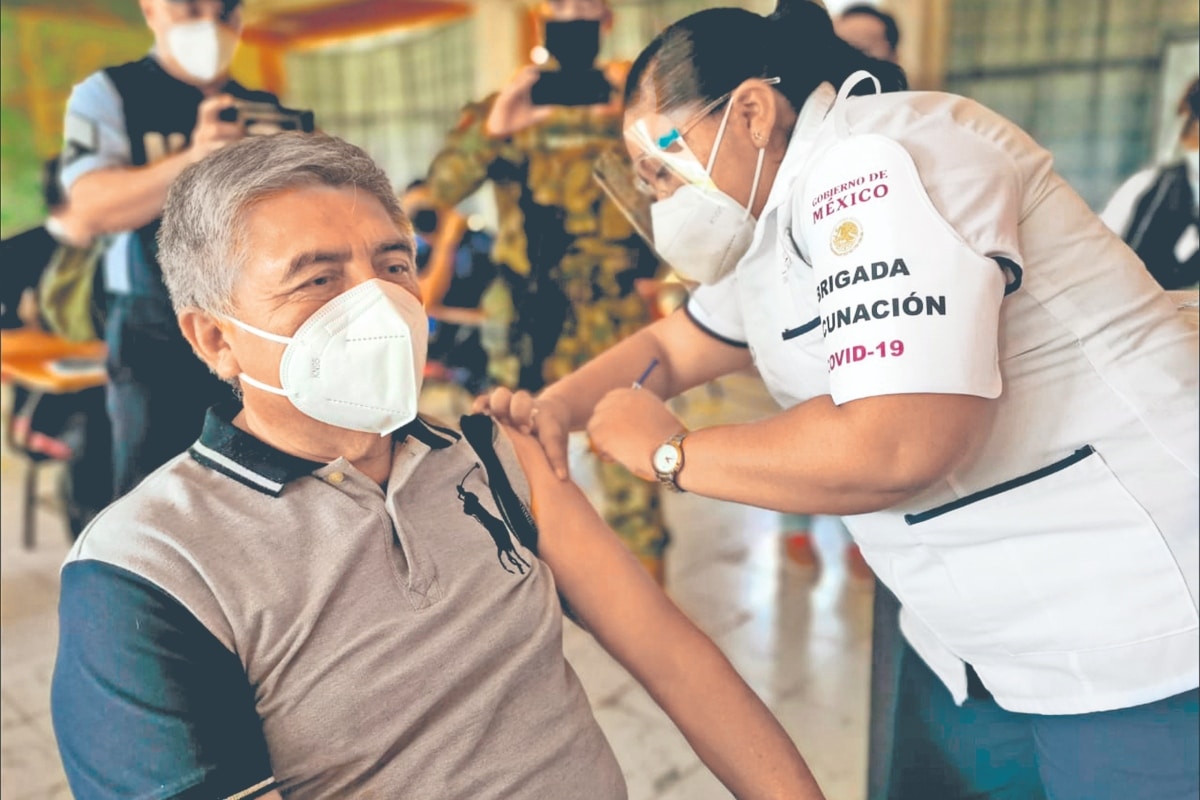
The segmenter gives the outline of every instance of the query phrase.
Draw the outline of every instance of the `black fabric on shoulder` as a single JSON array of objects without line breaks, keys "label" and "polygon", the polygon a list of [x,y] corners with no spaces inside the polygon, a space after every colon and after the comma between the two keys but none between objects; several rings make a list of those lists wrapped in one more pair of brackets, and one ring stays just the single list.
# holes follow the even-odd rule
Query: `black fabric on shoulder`
[{"label": "black fabric on shoulder", "polygon": [[255,707],[254,692],[239,661],[188,610],[159,587],[126,570],[97,560],[71,561],[63,568],[59,609],[59,644],[51,691],[52,721],[72,794],[81,798],[221,798],[273,781],[267,748]]},{"label": "black fabric on shoulder", "polygon": [[392,436],[397,441],[403,441],[406,437],[410,436],[434,450],[445,449],[461,438],[459,434],[450,430],[432,424],[421,417],[417,417],[410,423],[400,428]]},{"label": "black fabric on shoulder", "polygon": [[[479,457],[487,474],[489,486],[498,507],[510,528],[515,531],[521,544],[534,554],[538,554],[538,531],[535,520],[528,508],[517,495],[495,451],[494,438],[499,435],[498,429],[491,417],[483,413],[460,417],[460,428],[467,442]],[[563,614],[581,627],[587,629],[586,624],[575,613],[564,595],[559,591],[558,596]]]},{"label": "black fabric on shoulder", "polygon": [[538,534],[535,522],[529,511],[517,495],[495,451],[494,438],[497,432],[492,418],[483,414],[474,414],[460,418],[460,428],[468,443],[480,458],[487,475],[488,483],[498,508],[510,529],[514,531],[522,545],[536,555]]}]

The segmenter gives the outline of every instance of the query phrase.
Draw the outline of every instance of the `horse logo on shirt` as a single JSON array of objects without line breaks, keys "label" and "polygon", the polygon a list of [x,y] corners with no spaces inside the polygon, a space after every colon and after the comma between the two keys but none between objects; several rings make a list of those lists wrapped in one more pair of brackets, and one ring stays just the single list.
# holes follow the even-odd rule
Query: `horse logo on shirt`
[{"label": "horse logo on shirt", "polygon": [[831,237],[830,244],[831,249],[834,254],[840,256],[848,254],[858,246],[862,239],[863,234],[861,226],[856,220],[847,219],[837,224]]},{"label": "horse logo on shirt", "polygon": [[477,461],[457,485],[457,492],[465,513],[473,518],[488,531],[497,549],[497,557],[502,567],[509,573],[514,573],[513,566],[522,576],[530,564],[515,550],[510,530],[504,522],[487,511],[480,501],[478,495],[465,489],[465,482],[472,472],[481,466]]}]

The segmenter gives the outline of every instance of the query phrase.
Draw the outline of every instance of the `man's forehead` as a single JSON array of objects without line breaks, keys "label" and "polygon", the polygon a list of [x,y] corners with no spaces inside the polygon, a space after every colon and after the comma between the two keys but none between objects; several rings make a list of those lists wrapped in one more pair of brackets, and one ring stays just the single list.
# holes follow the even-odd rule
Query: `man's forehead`
[{"label": "man's forehead", "polygon": [[374,194],[353,185],[333,186],[322,184],[304,184],[267,194],[243,206],[246,233],[253,235],[256,231],[289,232],[288,236],[300,239],[310,236],[346,235],[351,238],[368,232],[381,238],[402,238],[411,236],[411,223],[402,211],[397,215]]}]

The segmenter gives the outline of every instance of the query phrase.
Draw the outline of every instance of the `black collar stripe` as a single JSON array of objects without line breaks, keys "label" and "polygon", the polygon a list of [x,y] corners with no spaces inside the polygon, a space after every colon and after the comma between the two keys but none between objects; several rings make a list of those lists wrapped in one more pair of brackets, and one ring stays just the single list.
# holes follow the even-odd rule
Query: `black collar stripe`
[{"label": "black collar stripe", "polygon": [[193,458],[200,463],[238,481],[243,484],[276,497],[281,494],[284,484],[261,475],[218,452],[197,441],[192,446],[189,451]]},{"label": "black collar stripe", "polygon": [[[217,405],[209,410],[200,438],[189,450],[189,454],[199,463],[256,490],[277,498],[288,483],[327,465],[322,462],[312,461],[282,452],[234,425],[233,421],[241,407],[235,403]],[[409,435],[434,450],[447,449],[462,437],[457,431],[430,423],[418,416],[414,421],[397,430],[393,435],[394,440],[402,441]]]},{"label": "black collar stripe", "polygon": [[439,433],[451,440],[446,444],[451,444],[461,439],[461,434],[455,430],[438,425],[433,424],[423,417],[418,417],[418,419],[424,427],[433,432]]}]

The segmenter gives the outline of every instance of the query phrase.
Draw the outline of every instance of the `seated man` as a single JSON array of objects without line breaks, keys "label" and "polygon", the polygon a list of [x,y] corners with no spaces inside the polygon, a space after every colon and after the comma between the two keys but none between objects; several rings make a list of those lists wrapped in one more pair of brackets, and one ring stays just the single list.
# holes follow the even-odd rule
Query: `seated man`
[{"label": "seated man", "polygon": [[428,330],[416,291],[413,234],[382,171],[358,148],[336,139],[285,134],[233,143],[185,171],[170,191],[160,235],[161,261],[183,333],[205,364],[244,393],[241,407],[213,407],[198,441],[102,514],[77,543],[62,571],[59,648],[52,690],[53,720],[71,789],[81,798],[234,797],[609,800],[627,796],[622,774],[562,653],[560,598],[666,710],[714,773],[739,797],[819,798],[820,792],[788,736],[717,649],[664,595],[602,522],[577,487],[554,476],[535,441],[480,416],[463,418],[463,434],[415,416]]}]

